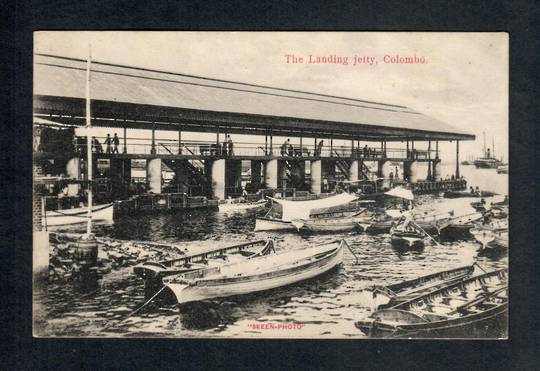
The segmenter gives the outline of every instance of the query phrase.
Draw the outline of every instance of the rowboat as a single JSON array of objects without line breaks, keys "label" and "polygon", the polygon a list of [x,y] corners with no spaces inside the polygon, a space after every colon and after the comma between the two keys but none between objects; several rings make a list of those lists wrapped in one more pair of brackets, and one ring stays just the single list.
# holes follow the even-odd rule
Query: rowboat
[{"label": "rowboat", "polygon": [[391,231],[391,242],[392,246],[399,250],[422,250],[425,246],[426,235],[416,231]]},{"label": "rowboat", "polygon": [[499,165],[497,168],[497,173],[500,174],[508,174],[509,168],[507,164],[503,164],[505,165]]},{"label": "rowboat", "polygon": [[[255,231],[295,230],[296,228],[291,222],[294,220],[306,220],[315,217],[324,217],[326,212],[334,212],[333,208],[348,204],[357,198],[357,196],[349,193],[343,193],[318,199],[300,200],[291,200],[279,199],[268,197],[272,202],[272,206],[268,212],[264,217],[256,219]],[[316,215],[311,215],[314,210]]]},{"label": "rowboat", "polygon": [[479,250],[478,255],[482,257],[484,256],[493,259],[497,259],[507,254],[508,249],[509,245],[508,231],[504,231],[495,235],[494,239],[488,242]]},{"label": "rowboat", "polygon": [[488,225],[482,225],[471,229],[470,233],[474,236],[475,240],[481,244],[483,248],[490,242],[496,238],[506,233],[506,237],[508,234],[508,223],[504,220],[497,220]]},{"label": "rowboat", "polygon": [[505,331],[508,297],[507,272],[505,268],[464,279],[386,309],[377,310],[366,319],[356,322],[355,326],[365,334],[374,337],[486,337],[492,332]]},{"label": "rowboat", "polygon": [[401,250],[420,250],[424,248],[427,235],[425,231],[414,222],[410,213],[401,219],[398,224],[392,227],[390,231],[391,237],[391,243],[394,248]]},{"label": "rowboat", "polygon": [[474,265],[468,265],[427,275],[410,280],[400,282],[395,284],[384,286],[372,286],[366,290],[373,292],[373,297],[379,304],[381,297],[388,300],[385,303],[379,306],[379,310],[383,307],[391,307],[403,302],[410,300],[418,296],[423,295],[468,277],[472,275],[474,271]]},{"label": "rowboat", "polygon": [[[46,211],[45,216],[42,220],[42,224],[44,227],[65,225],[69,225],[87,222],[88,210],[85,206],[82,208],[78,208],[58,210],[52,210]],[[98,221],[113,222],[114,206],[113,202],[108,204],[98,205],[92,207],[92,221]]]},{"label": "rowboat", "polygon": [[195,252],[186,254],[178,258],[156,262],[149,261],[134,266],[133,270],[134,274],[143,279],[145,283],[145,290],[148,296],[163,286],[162,279],[168,276],[214,267],[228,263],[243,261],[275,252],[273,240],[259,240],[250,242],[223,247],[204,249],[198,249]]},{"label": "rowboat", "polygon": [[259,200],[255,202],[227,202],[219,203],[218,206],[219,212],[237,212],[245,210],[253,209],[262,208],[267,204],[267,200]]},{"label": "rowboat", "polygon": [[320,216],[306,220],[298,219],[293,220],[292,223],[300,232],[319,233],[330,232],[339,232],[355,230],[360,230],[362,231],[369,226],[370,218],[364,215],[365,208],[355,212],[350,216],[343,213],[338,216]]},{"label": "rowboat", "polygon": [[346,242],[342,240],[325,245],[302,249],[291,250],[263,256],[241,262],[226,264],[214,267],[176,275],[164,278],[165,295],[177,303],[186,303],[214,298],[218,298],[248,294],[281,287],[292,284],[318,276],[332,269],[343,262],[343,247]]},{"label": "rowboat", "polygon": [[296,228],[291,221],[285,221],[274,218],[270,218],[262,217],[256,219],[256,222],[254,231],[277,231],[296,230]]}]

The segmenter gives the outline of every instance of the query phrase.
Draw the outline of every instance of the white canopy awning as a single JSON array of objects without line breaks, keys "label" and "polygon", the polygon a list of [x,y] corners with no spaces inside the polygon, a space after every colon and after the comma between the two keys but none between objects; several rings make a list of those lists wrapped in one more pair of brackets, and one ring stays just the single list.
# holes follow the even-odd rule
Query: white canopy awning
[{"label": "white canopy awning", "polygon": [[295,219],[309,219],[310,213],[313,209],[327,208],[346,204],[356,199],[357,195],[346,193],[342,193],[330,197],[312,200],[296,201],[279,199],[268,197],[273,201],[282,205],[282,221],[291,221]]}]

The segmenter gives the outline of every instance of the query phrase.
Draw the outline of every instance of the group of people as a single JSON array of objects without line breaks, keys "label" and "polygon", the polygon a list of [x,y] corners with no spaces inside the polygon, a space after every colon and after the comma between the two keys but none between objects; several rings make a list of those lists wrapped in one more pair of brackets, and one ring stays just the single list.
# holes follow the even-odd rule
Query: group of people
[{"label": "group of people", "polygon": [[[226,135],[226,139],[222,144],[218,143],[214,143],[210,145],[210,155],[215,156],[219,156],[226,157],[234,155],[234,145],[230,135]],[[200,148],[201,154],[203,154],[203,151],[206,151],[208,147],[201,145]]]},{"label": "group of people", "polygon": [[376,158],[377,156],[377,152],[375,148],[368,147],[367,144],[362,148],[357,148],[354,150],[352,150],[357,152],[358,157],[361,157],[365,159],[372,158]]},{"label": "group of people", "polygon": [[[118,147],[120,143],[120,140],[116,132],[112,138],[108,133],[103,143],[106,146],[105,153],[110,154],[119,153]],[[103,147],[99,141],[96,137],[92,137],[92,146],[93,152],[98,153],[103,153]]]},{"label": "group of people", "polygon": [[470,187],[470,191],[471,195],[479,195],[481,194],[480,190],[478,186],[475,187],[477,188],[473,188],[471,185]]}]

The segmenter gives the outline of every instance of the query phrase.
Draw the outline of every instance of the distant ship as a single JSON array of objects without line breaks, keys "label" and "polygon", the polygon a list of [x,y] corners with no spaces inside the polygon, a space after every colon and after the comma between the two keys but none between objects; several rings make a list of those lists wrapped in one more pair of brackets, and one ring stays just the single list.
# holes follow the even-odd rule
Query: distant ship
[{"label": "distant ship", "polygon": [[508,174],[508,164],[502,164],[497,167],[497,173],[500,174]]},{"label": "distant ship", "polygon": [[[503,163],[500,160],[496,159],[494,155],[494,150],[491,154],[489,148],[486,149],[485,138],[485,132],[484,134],[484,145],[483,149],[484,155],[483,157],[478,158],[474,161],[474,165],[478,168],[486,168],[495,169],[500,165]],[[494,149],[494,139],[493,142],[492,148]]]},{"label": "distant ship", "polygon": [[472,156],[468,156],[468,159],[466,160],[461,161],[460,165],[474,165],[474,160],[473,162]]}]

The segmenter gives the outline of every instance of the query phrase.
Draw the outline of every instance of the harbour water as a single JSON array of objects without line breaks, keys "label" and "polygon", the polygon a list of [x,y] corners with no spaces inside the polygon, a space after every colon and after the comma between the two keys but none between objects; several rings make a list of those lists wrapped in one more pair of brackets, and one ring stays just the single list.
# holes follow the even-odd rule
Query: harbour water
[{"label": "harbour water", "polygon": [[[72,284],[48,283],[34,291],[34,331],[36,336],[129,337],[280,337],[284,338],[323,337],[333,338],[342,337],[360,338],[365,336],[354,326],[354,322],[369,315],[374,305],[372,297],[361,293],[363,288],[373,285],[384,285],[451,268],[474,263],[479,246],[472,240],[451,242],[428,246],[421,252],[400,253],[392,248],[388,234],[374,235],[351,233],[303,236],[296,233],[254,232],[255,218],[265,211],[247,211],[236,214],[223,214],[213,211],[197,211],[189,214],[169,215],[147,215],[124,217],[112,226],[96,226],[97,235],[129,240],[146,240],[176,243],[186,247],[228,245],[249,240],[275,238],[277,250],[305,247],[344,238],[349,243],[359,260],[358,265],[350,252],[345,251],[344,263],[334,270],[314,279],[286,287],[241,297],[219,299],[179,306],[152,306],[124,320],[125,316],[145,301],[143,283],[132,274],[132,267],[116,269],[99,280],[97,288],[83,290]],[[505,195],[508,191],[508,175],[496,173],[495,169],[476,169],[471,166],[462,166],[460,170],[470,185]],[[423,195],[415,201],[418,211],[446,212],[452,210],[458,215],[473,211],[469,204],[474,199],[445,199],[439,196]],[[507,266],[507,258],[497,261],[479,257],[478,262],[483,269],[489,270]],[[255,324],[297,324],[278,329],[258,328]],[[71,232],[84,232],[83,226],[66,229]],[[450,165],[443,172],[452,173],[455,165]]]}]

